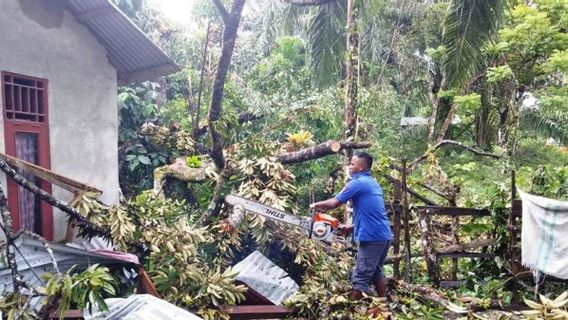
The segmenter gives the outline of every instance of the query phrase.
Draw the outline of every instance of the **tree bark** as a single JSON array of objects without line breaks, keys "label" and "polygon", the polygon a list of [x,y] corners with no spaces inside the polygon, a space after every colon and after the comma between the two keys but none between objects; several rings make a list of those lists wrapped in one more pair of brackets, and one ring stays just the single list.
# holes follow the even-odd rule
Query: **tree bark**
[{"label": "tree bark", "polygon": [[55,207],[68,214],[68,215],[81,230],[81,235],[89,237],[96,236],[100,236],[107,239],[111,239],[110,232],[109,230],[102,228],[94,224],[80,214],[78,211],[71,207],[66,203],[54,197],[38,187],[19,174],[4,161],[0,159],[0,170],[4,172],[8,177],[12,178],[15,182],[31,192],[39,196],[41,200],[45,201]]},{"label": "tree bark", "polygon": [[188,166],[185,161],[185,157],[181,158],[177,158],[175,162],[172,164],[159,167],[154,170],[154,182],[153,191],[155,195],[162,196],[163,194],[164,183],[167,177],[173,177],[179,180],[187,182],[200,183],[210,179],[210,173],[215,171],[211,162],[205,163],[200,168],[193,168]]},{"label": "tree bark", "polygon": [[204,90],[203,84],[203,80],[207,63],[206,58],[207,60],[207,53],[209,41],[211,25],[211,21],[209,21],[207,26],[206,37],[204,43],[202,57],[202,63],[200,75],[199,86],[199,90],[197,103],[192,125],[193,133],[193,140],[197,142],[199,128],[200,114],[201,102],[202,94]]},{"label": "tree bark", "polygon": [[284,164],[289,164],[302,162],[319,158],[330,155],[335,154],[342,150],[348,150],[368,148],[372,145],[368,142],[362,142],[358,143],[352,142],[339,142],[331,140],[321,144],[308,148],[293,152],[282,154],[278,156],[278,161]]},{"label": "tree bark", "polygon": [[[357,10],[352,0],[347,0],[347,20],[346,49],[345,84],[344,109],[344,119],[342,140],[347,141],[353,141],[356,139],[355,135],[356,123],[357,87],[355,67],[357,64],[357,49],[358,47],[357,42],[358,40],[356,27],[357,17]],[[348,150],[345,154],[345,167],[348,167],[352,155],[352,151]]]},{"label": "tree bark", "polygon": [[219,119],[222,111],[222,104],[225,81],[231,61],[237,35],[238,28],[241,18],[242,11],[246,0],[234,0],[232,6],[231,12],[229,14],[220,0],[214,0],[215,4],[222,15],[225,25],[223,36],[223,42],[222,51],[217,68],[217,71],[213,86],[212,95],[208,118],[208,124],[211,141],[211,149],[210,154],[220,171],[225,167],[225,159],[223,153],[223,140],[221,136],[215,129],[214,123]]}]

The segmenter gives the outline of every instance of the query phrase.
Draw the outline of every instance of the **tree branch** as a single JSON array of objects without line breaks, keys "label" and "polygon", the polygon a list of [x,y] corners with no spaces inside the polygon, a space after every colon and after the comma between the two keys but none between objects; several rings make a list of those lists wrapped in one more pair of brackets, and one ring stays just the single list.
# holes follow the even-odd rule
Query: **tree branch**
[{"label": "tree branch", "polygon": [[88,236],[98,235],[107,239],[111,239],[110,232],[109,230],[102,228],[94,224],[69,205],[49,194],[19,174],[4,161],[0,159],[0,170],[4,172],[8,177],[12,178],[15,182],[39,197],[41,200],[45,201],[55,207],[68,214],[68,215],[83,232],[81,233]]},{"label": "tree branch", "polygon": [[371,146],[371,142],[339,142],[331,140],[312,147],[307,148],[292,152],[282,154],[277,157],[278,161],[284,164],[289,164],[302,162],[311,160],[334,154],[335,154],[342,150],[348,150],[368,148]]},{"label": "tree branch", "polygon": [[229,18],[230,18],[228,13],[226,9],[222,3],[221,0],[213,0],[213,1],[215,5],[218,9],[220,13],[225,24],[228,24]]},{"label": "tree branch", "polygon": [[225,159],[223,153],[223,140],[221,136],[215,129],[214,123],[219,119],[221,113],[224,88],[225,81],[232,57],[237,35],[238,28],[241,18],[241,14],[244,6],[245,0],[234,0],[231,11],[230,17],[219,0],[214,0],[221,13],[225,22],[222,51],[219,61],[214,83],[208,117],[208,125],[211,142],[211,147],[210,154],[219,170],[222,170],[225,166]]},{"label": "tree branch", "polygon": [[453,140],[442,140],[432,147],[425,153],[421,156],[413,160],[410,166],[410,171],[412,171],[416,168],[418,164],[427,158],[429,154],[434,152],[440,148],[445,145],[453,145],[458,146],[467,150],[477,155],[482,156],[487,156],[498,160],[501,156],[496,154],[490,153],[475,149],[464,144]]}]

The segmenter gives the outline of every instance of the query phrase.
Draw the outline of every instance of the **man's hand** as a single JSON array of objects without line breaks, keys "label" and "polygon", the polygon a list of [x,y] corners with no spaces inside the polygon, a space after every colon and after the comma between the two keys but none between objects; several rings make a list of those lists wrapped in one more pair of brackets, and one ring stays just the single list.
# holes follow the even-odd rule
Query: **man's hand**
[{"label": "man's hand", "polygon": [[339,224],[337,228],[338,232],[338,235],[345,236],[353,232],[354,227],[353,225]]},{"label": "man's hand", "polygon": [[317,202],[310,204],[310,209],[317,210],[327,211],[328,210],[334,209],[340,206],[342,203],[337,200],[334,198],[330,198],[330,199],[322,201]]}]

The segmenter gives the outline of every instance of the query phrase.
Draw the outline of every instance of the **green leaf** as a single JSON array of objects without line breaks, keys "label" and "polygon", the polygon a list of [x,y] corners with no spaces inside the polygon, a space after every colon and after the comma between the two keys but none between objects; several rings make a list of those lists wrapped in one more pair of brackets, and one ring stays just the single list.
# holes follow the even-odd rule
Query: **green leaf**
[{"label": "green leaf", "polygon": [[144,155],[138,155],[138,158],[137,158],[139,162],[145,165],[150,165],[151,161],[150,158]]}]

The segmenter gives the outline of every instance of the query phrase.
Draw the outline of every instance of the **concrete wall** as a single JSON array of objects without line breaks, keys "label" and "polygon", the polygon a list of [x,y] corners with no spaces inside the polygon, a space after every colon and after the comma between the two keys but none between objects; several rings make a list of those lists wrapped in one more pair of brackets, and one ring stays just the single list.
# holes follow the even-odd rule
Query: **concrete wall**
[{"label": "concrete wall", "polygon": [[[48,93],[51,169],[55,172],[76,180],[97,187],[105,192],[101,198],[107,204],[117,203],[119,193],[117,155],[118,127],[116,93],[116,69],[108,62],[105,49],[87,29],[82,25],[65,9],[61,0],[0,0],[0,70],[48,79]],[[66,228],[66,217],[64,213],[54,209],[54,240],[58,241],[64,239]],[[68,201],[72,195],[67,191],[54,186],[53,193],[56,197]],[[0,151],[5,152],[3,116],[0,112]],[[5,191],[6,178],[2,173],[0,180]]]}]

